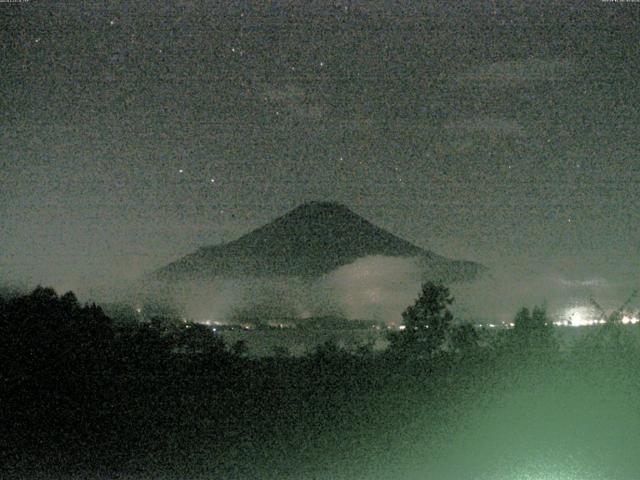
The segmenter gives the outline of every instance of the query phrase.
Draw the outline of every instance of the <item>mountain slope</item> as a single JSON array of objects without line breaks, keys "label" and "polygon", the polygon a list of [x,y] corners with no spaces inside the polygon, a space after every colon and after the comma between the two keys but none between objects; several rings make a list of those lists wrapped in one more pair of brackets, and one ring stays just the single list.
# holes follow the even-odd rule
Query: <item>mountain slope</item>
[{"label": "mountain slope", "polygon": [[311,202],[300,206],[270,223],[228,243],[202,248],[156,271],[154,277],[167,281],[194,279],[207,279],[219,276],[286,276],[316,277],[368,255],[380,255],[398,257],[418,257],[427,275],[431,278],[437,277],[447,281],[470,280],[483,271],[485,267],[473,262],[450,260],[420,248],[376,226],[340,204],[328,202]]}]

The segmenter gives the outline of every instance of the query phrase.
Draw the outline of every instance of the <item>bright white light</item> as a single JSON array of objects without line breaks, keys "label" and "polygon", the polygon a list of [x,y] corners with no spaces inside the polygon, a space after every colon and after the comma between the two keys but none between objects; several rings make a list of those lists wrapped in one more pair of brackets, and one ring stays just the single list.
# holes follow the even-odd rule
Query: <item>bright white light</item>
[{"label": "bright white light", "polygon": [[582,306],[578,306],[574,307],[571,307],[565,310],[561,317],[560,322],[556,322],[557,325],[580,327],[581,326],[587,326],[596,324],[599,320],[595,312],[591,308]]},{"label": "bright white light", "polygon": [[[606,320],[600,316],[592,309],[588,307],[577,306],[566,309],[559,320],[553,323],[558,326],[575,326],[573,327],[596,325],[606,323]],[[640,322],[640,319],[637,315],[625,313],[619,321],[623,324],[635,324]]]}]

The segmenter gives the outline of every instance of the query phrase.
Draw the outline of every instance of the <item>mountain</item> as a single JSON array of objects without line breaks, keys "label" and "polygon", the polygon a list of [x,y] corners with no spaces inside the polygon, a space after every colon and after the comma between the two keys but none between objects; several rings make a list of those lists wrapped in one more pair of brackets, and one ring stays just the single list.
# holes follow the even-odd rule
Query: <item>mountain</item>
[{"label": "mountain", "polygon": [[341,204],[329,202],[311,202],[302,205],[269,223],[228,243],[202,248],[154,272],[153,277],[159,280],[170,281],[245,276],[284,276],[317,277],[365,256],[378,255],[397,257],[417,257],[427,277],[451,281],[472,280],[486,269],[482,265],[468,261],[451,260],[416,246],[376,226]]}]

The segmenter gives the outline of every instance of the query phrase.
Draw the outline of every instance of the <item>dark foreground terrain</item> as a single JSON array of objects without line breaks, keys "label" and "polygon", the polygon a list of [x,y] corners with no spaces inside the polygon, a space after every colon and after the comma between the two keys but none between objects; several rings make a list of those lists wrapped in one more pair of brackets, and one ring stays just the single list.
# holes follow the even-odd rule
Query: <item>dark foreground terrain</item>
[{"label": "dark foreground terrain", "polygon": [[1,397],[0,478],[254,479],[635,479],[640,468],[640,351],[632,331],[612,321],[595,330],[569,351],[558,348],[552,329],[520,326],[488,344],[476,335],[452,332],[448,349],[422,351],[405,338],[392,341],[389,351],[378,353],[365,346],[347,353],[328,341],[306,357],[294,358],[277,352],[269,358],[247,359],[240,344],[229,347],[207,329],[198,326],[122,325],[107,317],[98,306],[80,306],[71,293],[60,297],[51,290],[40,288],[28,295],[0,301]]}]

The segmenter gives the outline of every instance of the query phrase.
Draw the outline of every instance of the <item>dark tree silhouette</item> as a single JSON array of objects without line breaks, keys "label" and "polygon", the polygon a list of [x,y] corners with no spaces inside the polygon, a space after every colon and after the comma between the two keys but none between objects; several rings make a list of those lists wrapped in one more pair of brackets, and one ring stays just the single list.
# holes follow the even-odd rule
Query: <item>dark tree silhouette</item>
[{"label": "dark tree silhouette", "polygon": [[450,295],[449,289],[442,284],[429,281],[422,284],[422,290],[414,305],[408,307],[402,314],[404,330],[397,332],[390,336],[390,348],[392,352],[403,353],[425,357],[432,357],[442,349],[448,340],[452,327],[453,316],[448,307],[453,303],[453,299]]},{"label": "dark tree silhouette", "polygon": [[111,321],[97,305],[81,306],[72,292],[68,292],[59,297],[52,288],[37,287],[28,295],[14,298],[5,303],[0,314],[0,331],[2,338],[2,349],[7,356],[5,366],[7,371],[13,371],[22,375],[41,374],[45,372],[58,372],[87,367],[90,363],[103,360],[108,355],[113,336]]},{"label": "dark tree silhouette", "polygon": [[559,350],[559,345],[555,336],[553,322],[548,318],[545,308],[535,306],[532,311],[524,307],[517,313],[514,319],[514,327],[510,330],[506,331],[501,338],[501,346],[507,349],[509,354],[524,358],[525,357],[532,358],[546,362],[552,360]]},{"label": "dark tree silhouette", "polygon": [[453,351],[460,355],[467,355],[475,353],[479,347],[480,337],[475,327],[472,324],[467,323],[456,326],[453,330],[451,337],[451,347]]},{"label": "dark tree silhouette", "polygon": [[276,358],[286,358],[291,356],[291,353],[289,348],[282,345],[277,345],[273,347],[272,352],[272,356]]},{"label": "dark tree silhouette", "polygon": [[248,347],[245,340],[238,340],[232,344],[231,349],[232,352],[235,356],[240,357],[247,355],[248,351]]},{"label": "dark tree silhouette", "polygon": [[226,351],[225,343],[221,337],[213,332],[209,326],[195,323],[191,323],[182,327],[175,336],[176,348],[180,351],[185,353],[201,355],[209,358],[219,356],[225,355]]},{"label": "dark tree silhouette", "polygon": [[336,338],[330,338],[320,344],[316,345],[312,353],[312,357],[323,359],[336,357],[345,353],[339,344]]}]

